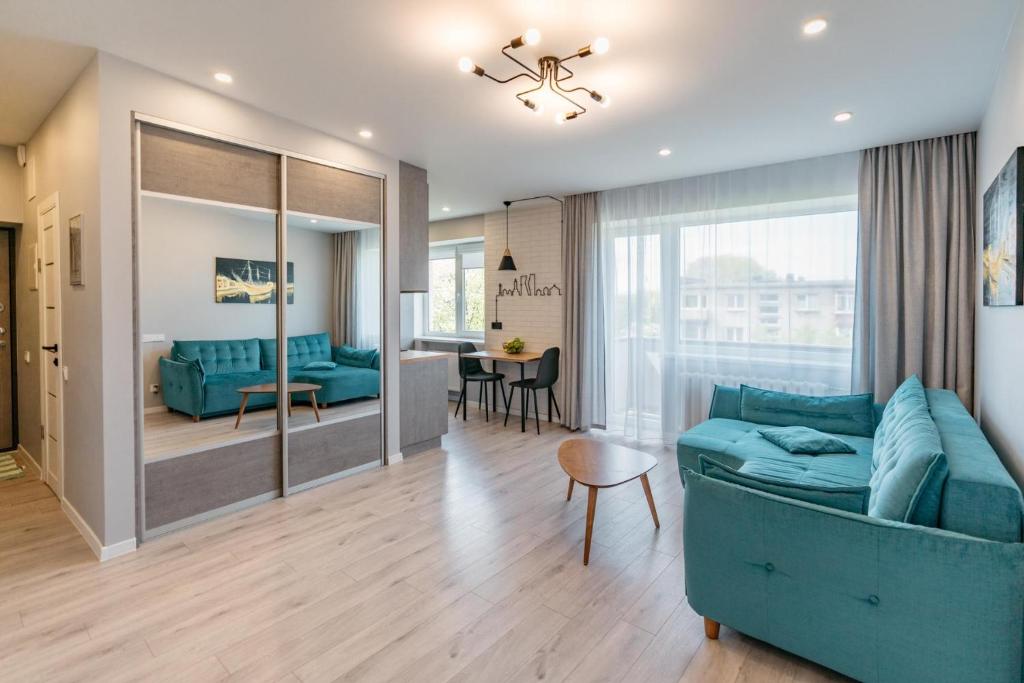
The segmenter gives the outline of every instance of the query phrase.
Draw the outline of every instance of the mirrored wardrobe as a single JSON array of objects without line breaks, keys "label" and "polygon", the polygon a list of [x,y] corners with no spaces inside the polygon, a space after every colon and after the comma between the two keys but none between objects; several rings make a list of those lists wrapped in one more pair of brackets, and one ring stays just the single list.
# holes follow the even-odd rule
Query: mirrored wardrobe
[{"label": "mirrored wardrobe", "polygon": [[139,424],[137,443],[140,540],[332,480],[382,463],[382,256],[383,178],[374,174],[140,117],[136,120],[136,299]]}]

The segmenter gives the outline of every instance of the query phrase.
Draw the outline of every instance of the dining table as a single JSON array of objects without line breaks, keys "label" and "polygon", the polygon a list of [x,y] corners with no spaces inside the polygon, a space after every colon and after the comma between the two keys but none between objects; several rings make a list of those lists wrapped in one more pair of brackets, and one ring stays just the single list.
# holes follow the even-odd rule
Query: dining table
[{"label": "dining table", "polygon": [[[496,372],[496,366],[497,362],[515,363],[519,365],[520,380],[525,380],[525,367],[527,363],[537,361],[541,358],[542,353],[529,351],[523,351],[516,353],[510,353],[503,350],[492,350],[491,349],[462,354],[466,358],[475,358],[482,361],[489,360],[492,364],[492,371]],[[527,392],[522,390],[520,396],[521,431],[525,433]],[[497,382],[494,381],[492,401],[496,405]]]}]

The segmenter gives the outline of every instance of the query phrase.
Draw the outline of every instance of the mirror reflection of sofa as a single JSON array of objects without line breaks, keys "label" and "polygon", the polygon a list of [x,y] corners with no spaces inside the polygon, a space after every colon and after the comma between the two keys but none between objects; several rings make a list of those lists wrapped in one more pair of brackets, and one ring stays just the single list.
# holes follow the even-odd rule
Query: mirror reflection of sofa
[{"label": "mirror reflection of sofa", "polygon": [[[191,415],[193,419],[237,412],[241,403],[240,387],[277,382],[277,339],[252,338],[229,340],[175,340],[169,357],[159,358],[161,382],[165,405],[170,409]],[[317,384],[323,387],[315,393],[319,404],[326,404],[366,397],[378,397],[380,390],[379,352],[374,349],[357,349],[348,346],[332,347],[327,333],[288,337],[288,381]],[[276,405],[276,394],[252,394],[247,405],[248,409]],[[307,402],[302,395],[295,395],[296,403]]]}]

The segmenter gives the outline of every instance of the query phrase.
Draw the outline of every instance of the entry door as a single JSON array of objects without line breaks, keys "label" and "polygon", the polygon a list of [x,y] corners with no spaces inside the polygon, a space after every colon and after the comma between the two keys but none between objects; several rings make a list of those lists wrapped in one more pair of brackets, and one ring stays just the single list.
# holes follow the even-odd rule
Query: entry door
[{"label": "entry door", "polygon": [[16,445],[15,412],[14,408],[15,392],[13,384],[13,334],[11,328],[14,322],[11,312],[13,290],[11,284],[11,239],[13,231],[0,229],[0,451],[14,449]]},{"label": "entry door", "polygon": [[55,201],[42,209],[39,219],[42,254],[41,299],[43,303],[41,332],[42,392],[43,451],[46,482],[58,497],[62,497],[63,459],[62,399],[60,305],[61,272],[60,257],[59,210]]}]

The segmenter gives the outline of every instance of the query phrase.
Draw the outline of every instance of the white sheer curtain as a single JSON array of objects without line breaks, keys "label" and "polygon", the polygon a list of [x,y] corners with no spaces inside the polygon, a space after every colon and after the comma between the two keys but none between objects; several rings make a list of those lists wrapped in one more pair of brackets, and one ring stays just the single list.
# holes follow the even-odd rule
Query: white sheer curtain
[{"label": "white sheer curtain", "polygon": [[602,192],[599,199],[599,270],[604,292],[604,329],[591,331],[605,336],[608,428],[638,440],[658,439],[671,444],[680,432],[706,418],[714,384],[746,384],[810,394],[848,393],[849,387],[856,261],[857,154],[852,153]]},{"label": "white sheer curtain", "polygon": [[354,298],[355,312],[355,331],[353,337],[356,347],[361,349],[380,348],[380,334],[381,314],[380,297],[381,293],[380,250],[379,228],[372,228],[357,231],[354,276],[355,294]]}]

